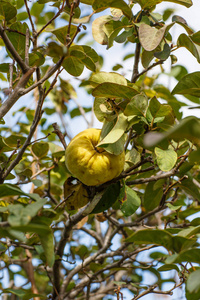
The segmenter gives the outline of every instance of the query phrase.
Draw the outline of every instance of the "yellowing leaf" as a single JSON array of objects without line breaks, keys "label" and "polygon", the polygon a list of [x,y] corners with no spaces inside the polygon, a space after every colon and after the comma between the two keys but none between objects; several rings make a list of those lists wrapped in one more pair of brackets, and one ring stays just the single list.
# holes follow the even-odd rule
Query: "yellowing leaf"
[{"label": "yellowing leaf", "polygon": [[165,33],[166,29],[167,26],[163,26],[161,29],[157,29],[146,24],[141,24],[139,28],[139,38],[141,43],[143,47],[146,51],[151,51],[155,49],[159,45],[163,38]]},{"label": "yellowing leaf", "polygon": [[88,193],[87,190],[82,183],[73,184],[71,178],[69,178],[65,181],[64,186],[64,196],[66,200],[65,204],[68,212],[77,210],[82,207],[86,205],[89,201]]}]

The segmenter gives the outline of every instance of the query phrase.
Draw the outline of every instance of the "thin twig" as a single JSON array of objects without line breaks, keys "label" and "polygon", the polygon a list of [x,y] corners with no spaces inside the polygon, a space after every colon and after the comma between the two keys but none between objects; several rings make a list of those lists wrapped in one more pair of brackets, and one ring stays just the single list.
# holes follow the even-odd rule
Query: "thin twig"
[{"label": "thin twig", "polygon": [[73,100],[77,106],[82,116],[86,122],[89,128],[90,125],[90,122],[87,120],[85,112],[83,108],[75,98],[73,98]]},{"label": "thin twig", "polygon": [[9,73],[10,77],[9,82],[9,90],[11,93],[13,86],[13,73],[14,63],[14,59],[13,62],[9,64]]},{"label": "thin twig", "polygon": [[51,133],[55,133],[59,138],[64,147],[65,150],[67,148],[67,144],[66,144],[64,136],[60,130],[58,124],[57,123],[53,123],[52,125],[54,129],[55,130]]},{"label": "thin twig", "polygon": [[27,2],[27,0],[24,0],[25,5],[26,9],[29,19],[29,20],[31,24],[33,35],[34,36],[36,31],[35,28],[32,18],[29,8]]},{"label": "thin twig", "polygon": [[147,72],[151,69],[158,65],[160,65],[164,63],[164,60],[160,60],[156,62],[151,65],[147,68],[142,71],[143,72],[138,73],[135,77],[135,81],[141,76]]},{"label": "thin twig", "polygon": [[64,6],[65,0],[63,0],[62,6],[61,7],[55,15],[37,32],[36,37],[38,37],[45,29],[47,27],[61,14],[64,9]]},{"label": "thin twig", "polygon": [[81,30],[80,27],[81,29],[82,24],[79,24],[77,27],[76,31],[74,35],[70,41],[68,42],[67,47],[69,48],[71,46],[75,39],[77,35]]},{"label": "thin twig", "polygon": [[29,41],[30,35],[29,30],[27,27],[26,34],[25,49],[25,62],[28,66],[29,64]]},{"label": "thin twig", "polygon": [[71,194],[67,196],[64,200],[57,204],[55,208],[53,209],[55,210],[60,206],[63,204],[73,195],[75,191],[73,191],[70,193]]}]

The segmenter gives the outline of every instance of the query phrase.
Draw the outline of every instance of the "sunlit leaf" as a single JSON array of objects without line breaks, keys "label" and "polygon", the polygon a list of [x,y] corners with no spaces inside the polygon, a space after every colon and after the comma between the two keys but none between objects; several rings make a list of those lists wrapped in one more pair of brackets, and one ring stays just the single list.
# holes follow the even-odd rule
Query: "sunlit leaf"
[{"label": "sunlit leaf", "polygon": [[177,159],[177,154],[174,150],[170,149],[166,150],[163,150],[157,147],[155,149],[156,158],[158,165],[161,170],[165,172],[169,171],[173,168],[176,163]]},{"label": "sunlit leaf", "polygon": [[134,96],[129,103],[128,103],[124,112],[125,115],[129,116],[134,115],[141,116],[145,116],[148,104],[148,99],[145,94],[137,94],[139,95]]},{"label": "sunlit leaf", "polygon": [[116,141],[120,139],[126,130],[128,126],[128,122],[127,117],[126,118],[122,112],[117,118],[117,122],[116,123],[112,129],[106,136],[102,136],[102,133],[101,135],[101,139],[98,145],[96,146],[103,146],[103,145],[115,143]]},{"label": "sunlit leaf", "polygon": [[102,16],[94,20],[92,24],[92,33],[94,40],[100,44],[105,45],[108,43],[108,38],[106,34],[103,29],[104,24],[113,19],[112,18],[112,17],[108,15],[109,16]]},{"label": "sunlit leaf", "polygon": [[99,72],[92,74],[92,75],[89,80],[89,83],[94,87],[95,87],[100,84],[106,82],[114,83],[119,84],[126,86],[127,86],[127,81],[124,76],[121,75],[117,73],[113,72]]},{"label": "sunlit leaf", "polygon": [[122,0],[104,0],[98,1],[100,0],[94,0],[92,5],[94,10],[96,11],[100,11],[105,10],[105,9],[110,7],[115,8],[121,9],[125,16],[128,16],[126,17],[131,18],[132,16],[132,12],[130,7]]}]

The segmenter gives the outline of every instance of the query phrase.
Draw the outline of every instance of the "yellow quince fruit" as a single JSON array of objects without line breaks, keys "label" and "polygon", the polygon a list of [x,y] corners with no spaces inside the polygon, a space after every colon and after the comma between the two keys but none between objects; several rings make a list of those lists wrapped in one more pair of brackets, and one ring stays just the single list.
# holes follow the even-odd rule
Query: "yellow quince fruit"
[{"label": "yellow quince fruit", "polygon": [[120,155],[116,155],[109,153],[104,149],[96,146],[98,145],[100,138],[101,130],[99,129],[90,128],[83,131],[74,137],[69,144],[66,150],[65,155],[65,159],[66,165],[70,173],[79,180],[86,185],[91,186],[99,185],[111,180],[116,177],[119,176],[123,169],[125,161],[125,154],[123,151]]}]

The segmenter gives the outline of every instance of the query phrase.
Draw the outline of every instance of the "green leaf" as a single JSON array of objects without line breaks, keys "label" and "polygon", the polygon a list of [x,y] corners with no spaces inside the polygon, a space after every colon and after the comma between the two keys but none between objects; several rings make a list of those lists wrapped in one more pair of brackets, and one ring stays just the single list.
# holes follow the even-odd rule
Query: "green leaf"
[{"label": "green leaf", "polygon": [[13,196],[16,195],[28,195],[21,190],[21,189],[14,185],[8,184],[1,184],[0,187],[0,197],[10,196],[13,195]]},{"label": "green leaf", "polygon": [[177,153],[173,150],[172,149],[164,150],[161,149],[156,147],[155,150],[156,157],[157,161],[157,163],[160,169],[165,172],[169,171],[173,168],[176,163],[177,159]]},{"label": "green leaf", "polygon": [[21,146],[22,145],[23,145],[26,140],[26,138],[21,135],[11,134],[9,137],[5,138],[4,139],[5,144],[9,146],[10,147],[16,148],[18,144],[19,141]]},{"label": "green leaf", "polygon": [[62,64],[64,68],[70,75],[75,76],[80,76],[82,74],[84,67],[84,65],[81,60],[77,59],[78,58],[71,56],[67,56],[69,57],[66,57]]},{"label": "green leaf", "polygon": [[145,94],[141,93],[133,97],[129,103],[127,105],[125,109],[124,114],[127,116],[137,115],[138,116],[145,116],[147,110],[148,104],[148,99]]},{"label": "green leaf", "polygon": [[171,250],[173,249],[173,244],[172,235],[166,231],[164,230],[157,230],[159,229],[154,230],[148,229],[144,229],[146,230],[140,230],[133,234],[124,241],[127,242],[132,242],[136,244],[148,244],[164,246],[166,249]]},{"label": "green leaf", "polygon": [[4,229],[0,228],[0,233],[1,237],[5,237],[5,238],[9,237],[11,239],[15,239],[13,240],[17,239],[19,241],[24,242],[26,241],[24,233],[18,231],[12,228],[11,228],[8,227]]},{"label": "green leaf", "polygon": [[173,118],[173,113],[172,108],[171,106],[166,104],[162,104],[158,101],[156,97],[154,97],[150,100],[149,104],[148,111],[147,109],[146,117],[149,123],[153,124],[154,123],[159,123],[161,119],[162,121],[166,118],[165,117],[169,116]]},{"label": "green leaf", "polygon": [[168,73],[169,76],[173,76],[175,78],[179,81],[180,81],[180,79],[184,76],[188,74],[188,72],[186,68],[184,66],[180,65],[175,65],[177,66],[172,66],[171,71],[172,72]]},{"label": "green leaf", "polygon": [[180,189],[184,190],[187,194],[191,196],[195,199],[199,199],[197,200],[200,201],[200,193],[198,188],[190,178],[189,178],[187,179],[186,179],[180,183],[179,183],[176,185],[180,187]]},{"label": "green leaf", "polygon": [[175,87],[172,92],[172,94],[181,94],[186,95],[184,94],[192,95],[198,97],[200,97],[200,72],[195,72],[188,74],[181,78],[177,85]]},{"label": "green leaf", "polygon": [[125,161],[130,164],[132,165],[138,163],[140,161],[141,157],[140,153],[134,148],[129,151],[126,151]]},{"label": "green leaf", "polygon": [[33,144],[32,147],[31,147],[34,154],[36,156],[39,158],[41,158],[47,155],[47,154],[49,150],[49,144],[45,142],[37,142]]},{"label": "green leaf", "polygon": [[124,28],[124,24],[120,21],[109,20],[111,21],[108,22],[103,24],[103,30],[107,36],[108,39],[107,44],[107,49],[108,49],[113,46],[114,39],[115,39],[120,31]]},{"label": "green leaf", "polygon": [[191,226],[191,227],[181,230],[178,234],[178,236],[189,237],[191,237],[195,235],[200,233],[200,226],[196,226],[196,227]]},{"label": "green leaf", "polygon": [[177,265],[173,264],[166,264],[158,268],[159,273],[161,270],[161,272],[164,271],[170,271],[174,269],[175,270],[178,272],[179,272],[179,269]]},{"label": "green leaf", "polygon": [[193,142],[198,144],[200,139],[200,123],[198,118],[191,116],[192,117],[187,117],[181,120],[179,124],[177,124],[171,128],[168,132],[164,133],[147,133],[144,139],[144,144],[148,147],[152,147],[160,144],[164,142],[168,142],[168,140],[182,141],[182,140],[187,139]]},{"label": "green leaf", "polygon": [[125,139],[125,135],[122,135],[122,137],[114,143],[110,144],[107,144],[102,147],[108,152],[112,154],[117,155],[121,154],[124,150]]},{"label": "green leaf", "polygon": [[172,20],[172,22],[175,22],[182,26],[187,32],[189,35],[193,34],[194,31],[188,26],[186,20],[180,16],[176,15],[173,15]]},{"label": "green leaf", "polygon": [[83,45],[84,46],[80,46],[76,45],[71,47],[70,48],[70,56],[72,56],[76,57],[81,60],[88,69],[94,72],[96,71],[96,66],[95,64],[98,60],[98,55],[95,50],[94,51],[91,47]]},{"label": "green leaf", "polygon": [[136,86],[132,87],[122,85],[114,83],[106,82],[101,84],[100,84],[93,90],[92,94],[94,97],[98,97],[117,98],[121,98],[130,99],[135,95],[139,93],[138,90],[138,88]]},{"label": "green leaf", "polygon": [[164,182],[163,180],[159,180],[155,183],[156,182],[149,182],[146,187],[144,195],[144,207],[147,212],[150,211],[159,206],[159,204],[162,198],[163,192],[163,188]]},{"label": "green leaf", "polygon": [[192,1],[190,0],[163,0],[165,1],[174,3],[182,5],[189,8],[189,7],[193,5]]},{"label": "green leaf", "polygon": [[3,293],[7,294],[8,293],[13,293],[11,294],[15,295],[19,297],[19,299],[26,300],[28,300],[33,298],[35,297],[39,297],[43,299],[44,299],[47,297],[41,294],[35,294],[30,292],[25,289],[15,289],[7,288],[9,289],[5,289],[4,288]]},{"label": "green leaf", "polygon": [[38,211],[43,207],[46,202],[46,199],[41,199],[33,203],[28,205],[24,207],[23,205],[19,204],[13,205],[9,205],[8,208],[10,214],[8,217],[8,221],[12,227],[28,225],[27,224],[31,221],[32,217],[36,216]]},{"label": "green leaf", "polygon": [[[73,118],[77,116],[80,116],[81,114],[80,110],[78,110],[80,109],[76,107],[75,109],[74,107],[74,109],[70,111],[70,115],[72,119]],[[86,113],[91,111],[91,110],[90,106],[89,108],[85,107],[83,107],[83,109],[85,112]]]},{"label": "green leaf", "polygon": [[112,184],[108,187],[106,189],[100,200],[96,206],[91,213],[94,214],[102,212],[106,210],[112,206],[116,201],[119,195],[120,189],[120,183],[118,182],[113,184]]},{"label": "green leaf", "polygon": [[[56,29],[54,29],[49,32],[53,33],[62,44],[66,45],[66,39],[68,32],[68,26],[64,26]],[[70,38],[72,38],[76,32],[77,28],[77,26],[73,25],[71,25],[70,28]]]},{"label": "green leaf", "polygon": [[105,135],[105,131],[102,131],[101,134],[100,142],[98,143],[97,147],[106,145],[107,144],[112,144],[119,140],[122,137],[126,130],[128,126],[128,122],[127,117],[125,117],[123,113],[120,113],[117,118],[117,121],[114,126],[110,131],[109,133]]},{"label": "green leaf", "polygon": [[178,47],[184,47],[190,51],[192,55],[196,58],[199,63],[200,63],[200,46],[196,44],[194,44],[194,43],[190,37],[185,34],[181,34],[178,39],[177,44]]},{"label": "green leaf", "polygon": [[186,288],[189,293],[193,293],[196,294],[200,292],[200,280],[199,282],[200,274],[200,269],[199,269],[195,271],[190,274],[187,280],[186,287]]},{"label": "green leaf", "polygon": [[120,209],[123,213],[125,217],[131,216],[137,210],[141,203],[141,201],[139,197],[135,191],[127,186],[125,186],[125,193],[123,198],[123,202]]},{"label": "green leaf", "polygon": [[34,200],[35,201],[37,201],[41,199],[38,194],[26,193],[21,190],[21,189],[14,185],[8,184],[1,184],[0,187],[0,198],[3,197],[15,195],[15,196],[18,195],[23,195],[28,197]]},{"label": "green leaf", "polygon": [[189,263],[191,262],[200,264],[200,249],[189,249],[184,251],[183,251],[176,255],[171,256],[166,259],[166,263],[181,263],[185,262]]},{"label": "green leaf", "polygon": [[190,36],[191,40],[196,44],[200,46],[200,31],[198,31],[196,32],[191,35]]},{"label": "green leaf", "polygon": [[143,49],[141,57],[141,61],[144,68],[147,68],[152,60],[155,58],[154,55],[154,51],[147,51]]},{"label": "green leaf", "polygon": [[106,100],[105,98],[95,98],[93,107],[96,118],[101,122],[106,121],[112,120],[114,116],[114,113],[109,104]]},{"label": "green leaf", "polygon": [[97,11],[101,11],[111,7],[121,9],[125,16],[126,16],[130,19],[133,15],[132,16],[132,11],[130,7],[122,0],[104,0],[98,1],[100,0],[94,0],[92,5],[93,9],[93,10]]},{"label": "green leaf", "polygon": [[166,43],[165,44],[163,50],[158,52],[154,52],[154,56],[159,59],[161,60],[165,60],[170,56],[171,50],[170,46]]},{"label": "green leaf", "polygon": [[5,138],[0,137],[0,153],[3,152],[13,151],[13,147],[8,146],[5,142],[4,139]]},{"label": "green leaf", "polygon": [[4,17],[6,21],[8,21],[14,18],[17,14],[17,9],[12,4],[7,1],[5,1],[1,0],[0,3],[0,16],[3,16]]},{"label": "green leaf", "polygon": [[[160,3],[161,2],[162,2],[162,0],[136,0],[133,2],[136,2],[140,4],[142,8],[143,9],[147,9],[152,7]],[[192,5],[192,1],[190,0],[163,0],[163,1],[170,2],[171,2],[183,5],[187,7],[190,7]]]},{"label": "green leaf", "polygon": [[54,248],[54,238],[52,230],[49,227],[49,230],[44,234],[40,233],[38,234],[41,242],[42,247],[43,247],[46,258],[47,265],[50,267],[52,267],[54,263],[55,259]]},{"label": "green leaf", "polygon": [[194,163],[199,164],[200,150],[200,148],[199,148],[195,151],[193,151],[190,153],[188,158],[189,158],[190,163],[194,164],[196,164]]},{"label": "green leaf", "polygon": [[[13,45],[15,49],[18,53],[24,60],[25,56],[25,42],[26,38],[25,39],[26,32],[27,28],[28,30],[28,26],[26,23],[16,22],[10,26],[10,29],[14,31],[14,32],[9,31],[8,33],[7,31],[7,35]],[[19,33],[21,32],[22,34]]]}]

